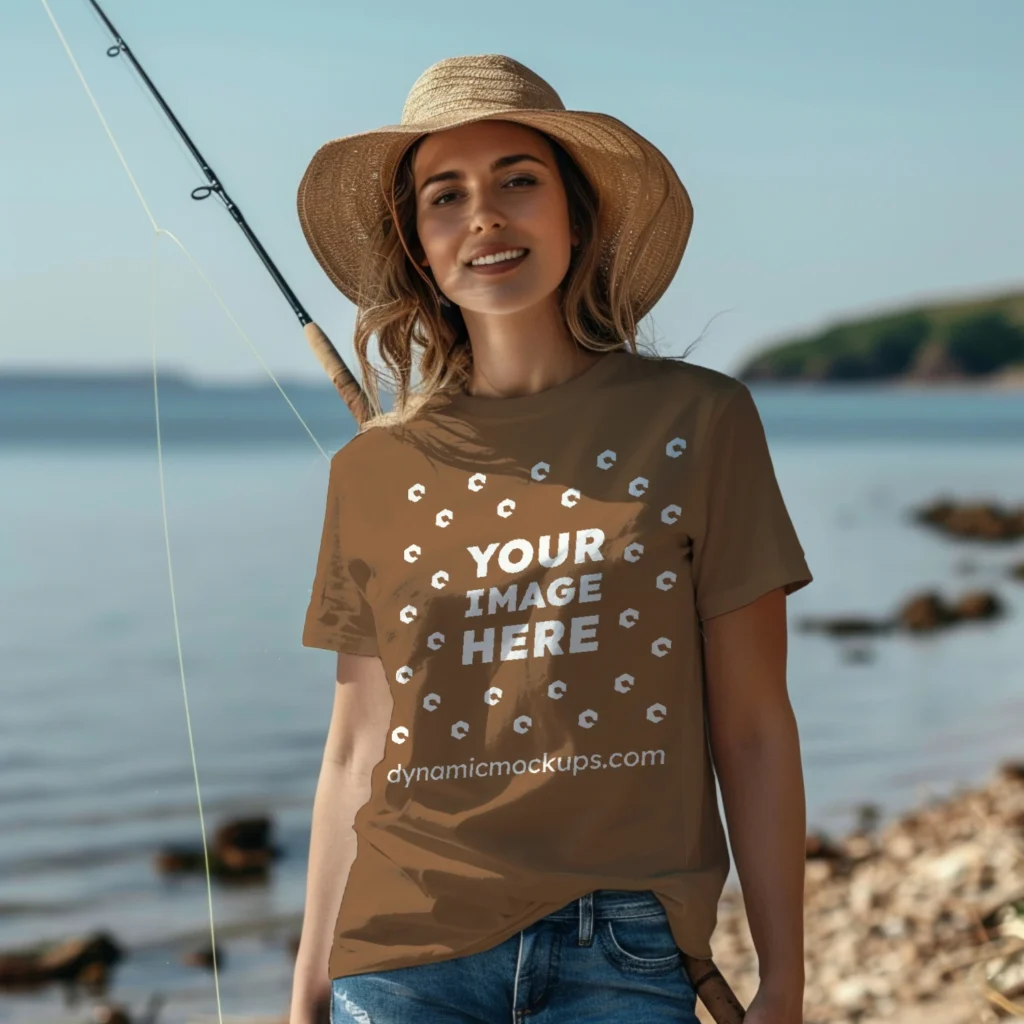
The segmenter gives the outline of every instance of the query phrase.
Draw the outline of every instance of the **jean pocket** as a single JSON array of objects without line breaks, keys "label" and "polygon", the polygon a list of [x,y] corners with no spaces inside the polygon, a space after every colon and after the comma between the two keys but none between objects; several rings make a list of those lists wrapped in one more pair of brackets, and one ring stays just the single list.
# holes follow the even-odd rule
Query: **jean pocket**
[{"label": "jean pocket", "polygon": [[675,943],[667,918],[663,913],[648,916],[607,919],[600,922],[598,930],[599,940],[608,959],[615,965],[625,970],[649,974],[668,973],[680,970],[682,965],[681,952]]}]

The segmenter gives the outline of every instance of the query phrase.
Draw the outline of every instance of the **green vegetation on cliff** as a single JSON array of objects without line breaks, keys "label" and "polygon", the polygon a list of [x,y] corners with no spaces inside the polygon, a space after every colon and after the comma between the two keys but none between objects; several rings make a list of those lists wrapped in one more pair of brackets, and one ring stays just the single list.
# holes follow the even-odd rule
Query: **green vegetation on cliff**
[{"label": "green vegetation on cliff", "polygon": [[789,380],[844,381],[900,378],[930,380],[989,377],[1024,370],[1024,291],[1003,296],[918,307],[834,325],[813,335],[776,344],[749,361],[736,375],[744,381]]}]

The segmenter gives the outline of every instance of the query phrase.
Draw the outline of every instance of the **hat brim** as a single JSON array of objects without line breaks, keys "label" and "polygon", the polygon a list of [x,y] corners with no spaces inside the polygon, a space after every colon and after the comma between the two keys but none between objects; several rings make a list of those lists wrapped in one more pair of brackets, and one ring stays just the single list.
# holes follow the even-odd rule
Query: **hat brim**
[{"label": "hat brim", "polygon": [[[506,120],[539,130],[556,139],[576,162],[599,196],[599,218],[603,265],[607,268],[614,254],[629,255],[639,246],[636,271],[630,288],[632,307],[637,320],[646,315],[665,291],[679,267],[692,228],[693,210],[689,195],[668,159],[648,140],[611,115],[596,112],[537,109],[501,109],[380,128],[332,140],[319,147],[300,181],[297,198],[298,218],[312,252],[335,286],[355,304],[360,305],[360,278],[370,240],[387,209],[385,199],[403,155],[416,139],[427,134],[489,119]],[[626,226],[646,223],[651,216],[657,216],[650,233],[643,240],[624,233]]]}]

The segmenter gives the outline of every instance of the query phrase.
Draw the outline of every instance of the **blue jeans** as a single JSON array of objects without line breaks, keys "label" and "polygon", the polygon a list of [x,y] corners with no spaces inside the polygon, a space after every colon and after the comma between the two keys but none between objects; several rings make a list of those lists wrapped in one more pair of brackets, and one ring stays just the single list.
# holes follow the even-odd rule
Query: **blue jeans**
[{"label": "blue jeans", "polygon": [[697,1024],[696,997],[660,902],[651,891],[595,890],[543,918],[491,949],[438,962],[338,978],[332,980],[331,1024],[520,1024],[528,1016],[531,1024]]}]

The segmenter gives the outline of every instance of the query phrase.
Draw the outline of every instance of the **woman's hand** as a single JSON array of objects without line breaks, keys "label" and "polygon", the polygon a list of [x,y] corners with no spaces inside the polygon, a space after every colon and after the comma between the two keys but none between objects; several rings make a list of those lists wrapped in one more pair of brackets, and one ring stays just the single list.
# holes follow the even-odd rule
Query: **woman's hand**
[{"label": "woman's hand", "polygon": [[289,1017],[289,1024],[330,1024],[330,990],[326,994],[322,993],[315,997],[309,997],[305,999],[293,999]]},{"label": "woman's hand", "polygon": [[803,991],[797,988],[790,992],[781,992],[761,987],[747,1008],[744,1018],[744,1024],[803,1024]]}]

